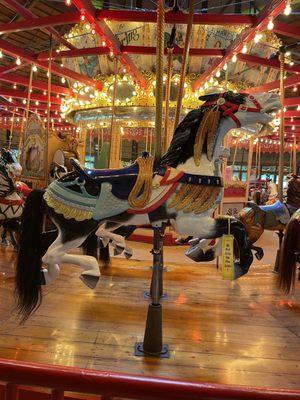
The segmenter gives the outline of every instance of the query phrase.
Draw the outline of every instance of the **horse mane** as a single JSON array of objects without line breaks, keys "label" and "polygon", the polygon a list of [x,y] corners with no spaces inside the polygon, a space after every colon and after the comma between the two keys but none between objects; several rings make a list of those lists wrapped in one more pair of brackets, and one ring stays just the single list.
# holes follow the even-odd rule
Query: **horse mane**
[{"label": "horse mane", "polygon": [[288,184],[287,195],[287,204],[289,204],[296,208],[300,208],[300,177],[299,177],[296,175],[292,175],[292,177],[289,182]]},{"label": "horse mane", "polygon": [[[159,164],[165,164],[175,168],[180,164],[185,162],[194,155],[194,146],[199,126],[201,123],[205,115],[205,108],[200,107],[200,108],[190,111],[180,123],[175,130],[171,143],[166,153],[162,157]],[[245,101],[245,95],[231,92],[227,92],[223,94],[223,98],[227,101],[237,104],[243,104]],[[220,94],[207,94],[198,98],[203,101],[215,101],[219,98]],[[202,145],[202,152],[207,152],[207,137],[204,137]],[[203,135],[208,132],[203,131]]]},{"label": "horse mane", "polygon": [[11,194],[15,191],[15,187],[13,181],[8,174],[8,173],[4,165],[0,165],[0,197],[5,197]]}]

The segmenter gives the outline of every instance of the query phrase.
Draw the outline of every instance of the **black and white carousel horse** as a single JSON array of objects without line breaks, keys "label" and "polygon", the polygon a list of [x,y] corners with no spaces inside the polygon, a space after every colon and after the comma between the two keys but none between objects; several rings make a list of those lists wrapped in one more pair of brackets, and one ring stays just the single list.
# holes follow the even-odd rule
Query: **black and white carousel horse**
[{"label": "black and white carousel horse", "polygon": [[[41,284],[49,284],[58,276],[60,263],[71,263],[83,268],[80,278],[89,288],[94,288],[99,280],[100,272],[97,260],[91,256],[67,254],[68,250],[79,246],[91,232],[95,231],[103,224],[109,221],[127,225],[137,225],[170,223],[180,235],[189,235],[202,238],[215,238],[227,233],[229,224],[231,232],[235,237],[240,249],[240,261],[234,264],[234,277],[238,278],[247,272],[253,259],[250,247],[243,224],[239,221],[213,217],[213,213],[221,199],[223,194],[223,184],[219,169],[219,155],[221,143],[228,131],[236,127],[253,125],[257,123],[266,124],[272,120],[270,114],[281,107],[278,95],[269,93],[253,95],[227,93],[208,95],[199,98],[204,102],[200,108],[189,112],[176,129],[168,151],[160,160],[155,160],[147,154],[143,154],[132,166],[117,170],[97,170],[83,169],[77,161],[73,160],[74,171],[67,174],[62,178],[50,184],[46,191],[34,190],[27,198],[21,232],[20,250],[17,263],[16,290],[19,312],[25,320],[39,305],[42,299]],[[44,214],[48,214],[57,227],[60,234],[43,257],[40,248]]]},{"label": "black and white carousel horse", "polygon": [[0,224],[9,220],[15,220],[20,218],[22,214],[23,210],[24,200],[18,193],[14,182],[14,178],[20,176],[22,171],[22,168],[16,158],[10,150],[2,149],[0,156]]}]

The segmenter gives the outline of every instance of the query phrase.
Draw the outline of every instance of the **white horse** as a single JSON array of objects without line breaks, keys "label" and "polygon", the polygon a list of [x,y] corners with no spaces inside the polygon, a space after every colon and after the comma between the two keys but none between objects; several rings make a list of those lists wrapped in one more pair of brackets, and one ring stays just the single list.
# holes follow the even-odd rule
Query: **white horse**
[{"label": "white horse", "polygon": [[[266,124],[272,120],[271,113],[278,110],[281,106],[278,95],[269,93],[250,95],[228,92],[221,94],[208,95],[200,98],[204,103],[199,109],[191,111],[179,125],[175,131],[170,147],[161,160],[156,160],[153,169],[151,158],[145,155],[131,166],[120,170],[84,170],[77,162],[73,163],[76,170],[66,175],[61,179],[52,183],[45,191],[33,191],[26,201],[20,248],[17,266],[16,286],[19,310],[25,320],[41,301],[41,282],[51,283],[59,275],[59,263],[72,263],[82,268],[81,280],[91,288],[95,288],[100,276],[100,272],[97,260],[88,256],[67,254],[69,249],[80,246],[87,236],[105,222],[110,221],[128,225],[137,225],[170,223],[180,235],[190,235],[201,238],[217,238],[228,232],[228,220],[213,218],[213,213],[222,197],[222,180],[219,169],[219,159],[221,144],[225,136],[232,128],[249,126],[257,123]],[[235,279],[248,271],[253,258],[243,225],[237,221],[232,221],[231,230],[237,241],[241,251],[240,262],[235,264]],[[49,248],[42,260],[38,251],[42,222],[46,212],[58,228],[59,234],[56,240]],[[46,265],[41,274],[42,261]]]}]

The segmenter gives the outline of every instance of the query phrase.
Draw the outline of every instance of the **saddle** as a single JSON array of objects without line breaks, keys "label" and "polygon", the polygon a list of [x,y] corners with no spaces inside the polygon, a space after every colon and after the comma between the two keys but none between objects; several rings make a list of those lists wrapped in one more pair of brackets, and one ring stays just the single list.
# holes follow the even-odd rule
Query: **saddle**
[{"label": "saddle", "polygon": [[[119,169],[91,169],[82,167],[78,160],[72,158],[70,162],[82,180],[88,180],[100,185],[104,182],[112,183],[112,193],[118,198],[123,200],[127,199],[133,188],[137,180],[139,173],[139,166],[137,162],[127,167]],[[169,185],[174,182],[197,185],[202,185],[216,187],[223,187],[223,182],[222,177],[191,174],[185,173],[182,171],[178,171],[166,165],[154,165],[152,178],[156,175],[163,177],[159,185]],[[146,152],[142,153],[142,157],[146,158],[150,155]],[[175,171],[175,174],[171,174]]]},{"label": "saddle", "polygon": [[270,230],[271,226],[269,221],[277,221],[279,225],[273,224],[272,230],[278,230],[283,229],[290,219],[290,215],[288,210],[286,206],[278,200],[271,205],[259,206],[255,203],[249,202],[246,207],[239,212],[238,216],[245,226],[249,240],[253,243],[259,239],[263,232],[265,228]]}]

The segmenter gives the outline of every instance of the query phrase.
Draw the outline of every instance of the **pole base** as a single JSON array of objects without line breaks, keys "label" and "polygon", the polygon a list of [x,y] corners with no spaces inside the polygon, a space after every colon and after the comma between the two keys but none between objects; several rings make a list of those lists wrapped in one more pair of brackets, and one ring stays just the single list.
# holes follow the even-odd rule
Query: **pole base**
[{"label": "pole base", "polygon": [[150,353],[144,350],[143,346],[143,342],[137,342],[135,345],[135,350],[134,352],[135,356],[144,357],[166,358],[170,358],[169,346],[167,345],[163,345],[161,351],[157,353]]},{"label": "pole base", "polygon": [[[145,291],[143,297],[145,297],[143,298],[147,300],[151,299],[151,295],[149,291]],[[169,297],[167,293],[165,293],[159,298],[162,300],[167,300]]]},{"label": "pole base", "polygon": [[[168,271],[167,267],[163,267],[163,271],[165,272],[169,272]],[[153,266],[150,266],[149,269],[153,270]]]}]

